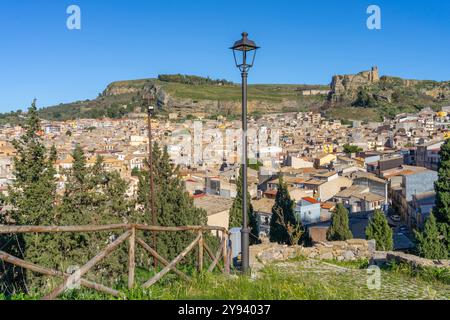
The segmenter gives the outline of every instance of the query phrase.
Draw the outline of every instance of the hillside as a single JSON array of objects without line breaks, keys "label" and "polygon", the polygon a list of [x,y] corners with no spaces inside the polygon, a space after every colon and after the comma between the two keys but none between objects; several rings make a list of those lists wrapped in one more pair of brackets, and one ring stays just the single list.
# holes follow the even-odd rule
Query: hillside
[{"label": "hillside", "polygon": [[[97,99],[90,101],[83,101],[46,108],[41,111],[42,118],[57,120],[73,119],[77,117],[84,118],[107,116],[117,118],[134,111],[144,111],[147,102],[142,98],[149,95],[158,107],[158,111],[163,114],[174,112],[184,115],[204,113],[211,116],[217,115],[230,116],[239,114],[240,110],[241,89],[239,85],[229,84],[191,84],[175,82],[161,81],[157,79],[144,79],[138,80],[115,82],[109,85]],[[250,85],[249,90],[249,112],[280,112],[316,109],[320,108],[327,96],[306,97],[302,95],[302,90],[321,89],[327,89],[327,86],[283,85]]]},{"label": "hillside", "polygon": [[358,113],[358,118],[383,117],[391,118],[400,113],[415,113],[426,107],[430,107],[437,111],[443,107],[450,105],[450,81],[442,82],[423,80],[411,80],[387,76],[379,76],[377,67],[373,67],[370,71],[364,71],[354,75],[339,75],[333,77],[331,85],[331,93],[328,102],[322,110],[332,116],[336,116],[340,114],[353,114]]},{"label": "hillside", "polygon": [[[364,71],[354,75],[337,75],[332,78],[331,87],[327,85],[263,84],[249,86],[249,112],[256,114],[279,112],[310,111],[320,111],[329,117],[344,119],[379,121],[384,117],[392,117],[399,113],[416,112],[427,106],[437,110],[446,105],[450,105],[450,82],[410,80],[378,75],[378,70],[375,66],[371,71]],[[220,115],[230,118],[238,118],[241,108],[241,87],[228,81],[182,75],[161,75],[156,79],[145,79],[113,82],[95,99],[51,106],[40,110],[41,117],[48,120],[68,120],[80,118],[120,118],[130,113],[144,111],[148,103],[144,96],[151,98],[161,116],[177,112],[180,116],[201,115],[213,118]],[[10,123],[14,124],[20,121],[20,113],[15,112],[0,115],[0,124]]]}]

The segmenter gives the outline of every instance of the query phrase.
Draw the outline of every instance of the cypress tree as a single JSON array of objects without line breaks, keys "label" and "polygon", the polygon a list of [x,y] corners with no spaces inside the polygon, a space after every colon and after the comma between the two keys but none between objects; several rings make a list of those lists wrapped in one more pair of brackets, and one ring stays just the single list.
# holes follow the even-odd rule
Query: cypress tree
[{"label": "cypress tree", "polygon": [[[134,204],[126,195],[128,184],[121,178],[117,172],[109,172],[105,170],[102,157],[97,157],[95,165],[91,168],[87,167],[85,155],[81,147],[77,145],[72,154],[74,160],[72,168],[65,173],[67,180],[65,191],[61,204],[58,209],[59,219],[63,225],[100,225],[120,223],[133,223],[135,214]],[[121,233],[119,230],[109,232],[83,233],[64,234],[60,241],[60,251],[65,252],[64,261],[61,267],[62,270],[72,265],[81,265],[94,256]],[[127,257],[125,248],[121,246],[118,250],[108,257],[103,264],[97,267],[93,272],[95,279],[112,284],[117,284],[121,281],[121,277],[126,273],[126,263]]]},{"label": "cypress tree", "polygon": [[327,237],[328,241],[344,241],[354,238],[349,227],[349,222],[348,211],[342,204],[338,204],[333,214],[332,213],[332,218],[331,225],[327,232]]},{"label": "cypress tree", "polygon": [[441,234],[434,214],[432,213],[425,224],[424,231],[422,232],[415,231],[415,233],[417,244],[417,250],[420,256],[429,259],[447,259],[449,255],[448,249]]},{"label": "cypress tree", "polygon": [[282,244],[294,245],[293,239],[300,236],[299,232],[301,232],[301,222],[297,221],[294,212],[295,201],[291,200],[287,186],[282,177],[279,177],[279,186],[277,192],[274,206],[272,209],[272,215],[270,223],[270,232],[269,236],[271,242],[276,242]]},{"label": "cypress tree", "polygon": [[368,227],[366,229],[366,235],[368,240],[376,240],[376,244],[377,250],[382,251],[389,251],[393,250],[393,234],[392,230],[389,225],[386,217],[384,213],[380,210],[375,210],[373,217],[370,219]]},{"label": "cypress tree", "polygon": [[436,196],[436,206],[433,211],[435,215],[436,219],[438,223],[444,223],[450,226],[450,138],[441,146],[440,157],[440,161],[438,173],[438,179],[435,184]]},{"label": "cypress tree", "polygon": [[[19,225],[53,225],[57,223],[55,218],[56,186],[55,171],[53,164],[55,157],[54,151],[50,153],[44,145],[40,135],[41,129],[40,120],[37,112],[36,101],[34,101],[28,110],[26,122],[24,126],[25,132],[19,139],[12,141],[18,155],[13,159],[15,180],[8,188],[8,196],[4,198],[5,204],[12,208],[5,214],[10,218],[10,222]],[[10,248],[10,252],[30,262],[54,268],[58,266],[58,248],[54,239],[55,235],[41,234],[26,234],[16,237],[14,248]],[[45,279],[41,276],[28,272],[22,272],[22,283],[31,288],[45,284]]]},{"label": "cypress tree", "polygon": [[[239,176],[236,183],[237,190],[237,194],[229,213],[230,219],[230,228],[237,227],[242,229],[243,221],[242,211],[243,207],[243,190],[242,186],[243,182],[243,168],[241,165]],[[251,202],[251,197],[249,192],[247,190],[247,206],[248,220],[250,231],[250,244],[259,244],[259,226],[258,221]]]},{"label": "cypress tree", "polygon": [[[193,200],[185,190],[183,183],[179,176],[178,168],[171,163],[166,147],[162,149],[155,143],[153,149],[153,162],[155,194],[155,204],[158,225],[167,227],[172,226],[201,225],[207,225],[207,216],[205,211],[195,207]],[[192,233],[186,232],[178,232],[174,233],[166,232],[157,233],[157,252],[168,259],[172,259],[185,249],[196,237]],[[151,212],[149,206],[149,172],[147,163],[147,170],[140,173],[137,199],[141,207],[141,214],[149,225],[151,222]],[[186,262],[192,262],[194,258],[191,255],[186,258]]]},{"label": "cypress tree", "polygon": [[438,259],[442,259],[450,256],[450,140],[448,140],[441,146],[440,157],[440,162],[438,172],[438,179],[435,183],[436,199],[436,204],[433,210],[433,214],[425,224],[425,230],[421,233],[417,231],[415,232],[418,245],[418,253],[424,257],[432,257]]}]

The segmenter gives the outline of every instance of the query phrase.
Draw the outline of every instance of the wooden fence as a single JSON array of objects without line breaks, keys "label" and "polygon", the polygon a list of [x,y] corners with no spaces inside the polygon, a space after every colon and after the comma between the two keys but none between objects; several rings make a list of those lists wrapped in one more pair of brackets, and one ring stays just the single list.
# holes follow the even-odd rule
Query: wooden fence
[{"label": "wooden fence", "polygon": [[[117,225],[89,226],[0,226],[0,234],[48,233],[88,233],[120,230],[124,232],[84,265],[72,274],[43,267],[23,260],[0,250],[0,260],[43,275],[63,278],[63,283],[57,287],[43,299],[53,300],[66,291],[72,284],[76,283],[91,289],[121,298],[121,293],[114,289],[82,278],[95,266],[113,252],[123,243],[128,240],[128,288],[135,288],[135,260],[136,244],[139,245],[155,259],[165,267],[141,286],[147,288],[155,284],[171,271],[178,275],[182,280],[191,281],[190,277],[185,273],[179,270],[177,266],[194,248],[198,247],[197,267],[199,272],[203,272],[205,251],[211,262],[207,271],[211,272],[217,267],[227,275],[230,271],[231,250],[229,250],[229,234],[226,228],[203,226],[164,227],[133,224],[118,224]],[[192,232],[197,235],[194,241],[187,246],[179,255],[170,262],[162,256],[142,239],[137,236],[137,231],[160,232]],[[220,233],[221,242],[218,250],[214,253],[204,240],[204,232],[215,232]],[[219,263],[223,259],[223,268]]]}]

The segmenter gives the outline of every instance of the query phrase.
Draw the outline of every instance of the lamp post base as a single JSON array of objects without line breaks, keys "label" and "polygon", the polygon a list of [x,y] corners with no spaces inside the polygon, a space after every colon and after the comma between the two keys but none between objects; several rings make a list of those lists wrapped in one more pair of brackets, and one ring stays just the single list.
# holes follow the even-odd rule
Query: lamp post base
[{"label": "lamp post base", "polygon": [[242,258],[241,265],[241,269],[242,273],[247,274],[250,272],[249,261],[249,236],[250,232],[248,228],[246,228],[241,230],[241,247],[242,251],[241,258]]}]

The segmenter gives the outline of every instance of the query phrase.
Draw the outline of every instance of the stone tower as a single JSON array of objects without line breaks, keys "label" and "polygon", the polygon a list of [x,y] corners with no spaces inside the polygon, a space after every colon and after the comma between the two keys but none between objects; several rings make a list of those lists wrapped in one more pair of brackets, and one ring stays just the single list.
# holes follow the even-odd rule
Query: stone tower
[{"label": "stone tower", "polygon": [[370,79],[369,79],[371,83],[374,83],[379,81],[380,80],[378,68],[379,67],[375,66],[373,67],[372,68],[370,74]]}]

